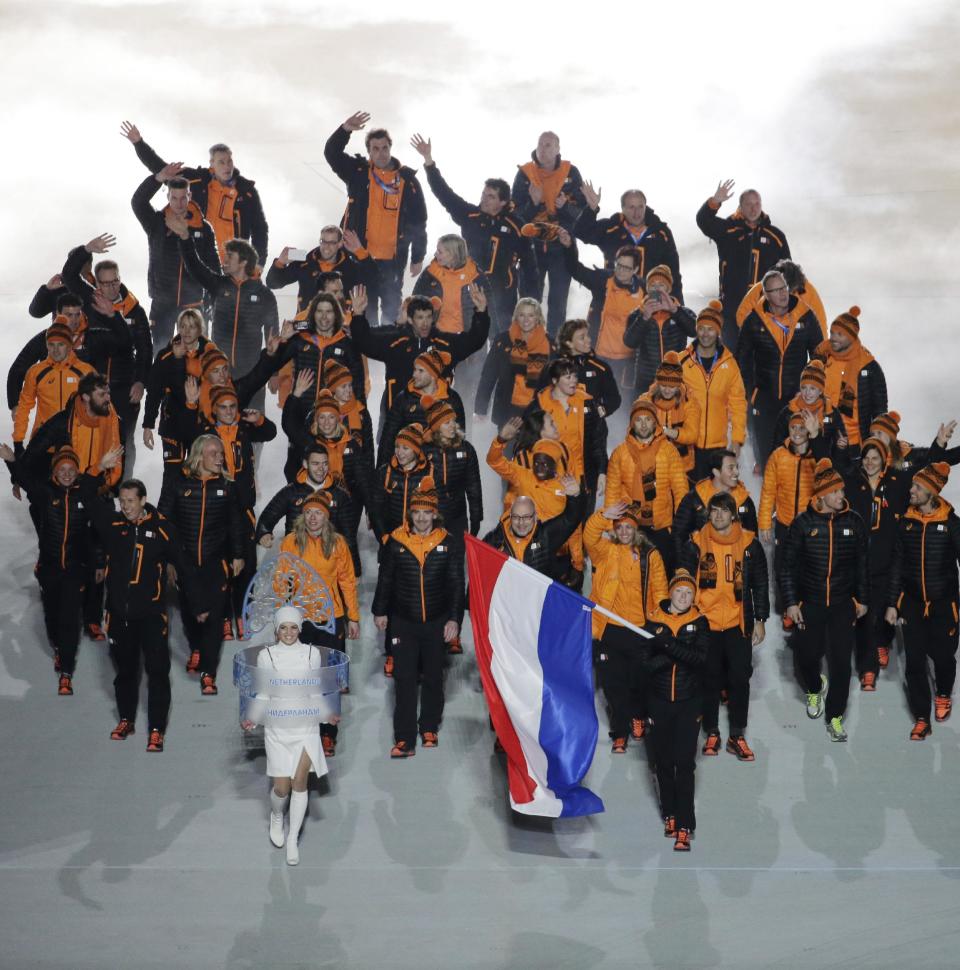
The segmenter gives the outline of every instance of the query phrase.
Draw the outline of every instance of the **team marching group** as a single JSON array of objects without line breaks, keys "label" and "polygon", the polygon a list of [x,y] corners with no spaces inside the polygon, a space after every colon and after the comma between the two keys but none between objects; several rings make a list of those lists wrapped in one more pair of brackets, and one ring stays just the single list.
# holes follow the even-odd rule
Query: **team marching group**
[{"label": "team marching group", "polygon": [[[843,742],[852,662],[864,692],[874,692],[901,624],[913,741],[950,716],[956,665],[960,521],[941,493],[960,449],[948,447],[956,422],[944,422],[927,448],[902,441],[881,366],[860,340],[860,310],[853,306],[832,320],[752,189],[729,217],[719,215],[734,185],[723,181],[695,214],[697,225],[718,247],[719,296],[697,312],[685,305],[673,233],[636,188],[622,193],[619,212],[600,218],[600,196],[545,131],[512,181],[488,178],[475,205],[458,195],[439,172],[429,139],[413,136],[429,189],[461,231],[440,237],[427,264],[427,208],[418,173],[395,159],[386,129],[367,130],[364,155],[346,153],[351,136],[370,122],[358,111],[328,137],[324,155],[349,196],[342,222],[323,227],[317,248],[268,256],[268,227],[257,186],[236,169],[229,146],[213,144],[207,167],[166,162],[129,122],[121,130],[148,171],[130,205],[147,236],[149,315],[121,278],[107,233],[69,251],[61,272],[37,289],[29,313],[53,321],[24,346],[7,376],[14,445],[0,445],[18,499],[25,495],[40,544],[36,573],[61,696],[71,694],[80,633],[108,642],[116,669],[117,741],[135,733],[141,661],[148,677],[148,751],[163,751],[170,702],[167,584],[175,585],[193,673],[203,695],[215,695],[222,642],[243,637],[242,597],[281,521],[280,549],[310,565],[331,591],[336,631],[288,607],[276,613],[277,643],[261,652],[259,666],[308,669],[321,663],[316,646],[337,647],[360,637],[360,529],[372,531],[379,548],[372,620],[385,639],[384,674],[395,682],[393,759],[439,744],[447,654],[458,654],[465,603],[464,534],[479,535],[484,518],[479,456],[464,434],[470,397],[474,429],[490,415],[498,428],[485,461],[503,481],[503,507],[483,541],[578,591],[590,561],[589,596],[624,622],[594,614],[594,667],[606,701],[614,754],[649,734],[666,834],[687,851],[693,830],[696,753],[716,757],[723,746],[720,712],[727,705],[727,751],[745,763],[756,759],[746,740],[753,648],[763,642],[772,604],[789,636],[809,718],[825,717],[829,739]],[[309,771],[322,774],[337,745],[337,724],[310,731],[267,728],[272,838],[295,864]],[[256,469],[278,429],[263,413],[267,388],[278,397],[286,446],[284,487],[258,510]],[[163,454],[163,483],[155,506],[133,472],[137,440]],[[368,410],[369,359],[384,363],[385,383],[376,430]],[[757,503],[740,477],[740,454],[748,432],[761,486]],[[588,319],[566,319],[572,280],[592,294]],[[274,290],[297,285],[296,317],[280,323]],[[600,247],[603,267],[582,264],[576,242]],[[623,441],[607,440],[627,414]],[[408,266],[414,295],[402,298]]]}]

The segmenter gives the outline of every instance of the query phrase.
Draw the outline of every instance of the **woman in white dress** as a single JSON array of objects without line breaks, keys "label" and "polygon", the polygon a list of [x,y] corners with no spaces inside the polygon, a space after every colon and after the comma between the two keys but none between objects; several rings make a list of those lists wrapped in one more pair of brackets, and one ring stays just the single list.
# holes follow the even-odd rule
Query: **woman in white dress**
[{"label": "woman in white dress", "polygon": [[[267,724],[264,729],[268,773],[273,783],[270,795],[271,811],[269,832],[271,841],[278,848],[284,846],[284,814],[289,796],[289,831],[286,838],[286,861],[291,866],[299,863],[298,837],[308,806],[307,780],[311,769],[318,777],[327,773],[327,764],[321,747],[319,726],[282,728]],[[299,636],[303,623],[302,611],[293,607],[283,607],[276,612],[274,622],[277,643],[262,649],[258,655],[257,667],[282,671],[288,675],[298,671],[303,674],[318,670],[322,667],[321,653],[317,647],[300,642]],[[339,716],[332,716],[331,723],[339,721]]]}]

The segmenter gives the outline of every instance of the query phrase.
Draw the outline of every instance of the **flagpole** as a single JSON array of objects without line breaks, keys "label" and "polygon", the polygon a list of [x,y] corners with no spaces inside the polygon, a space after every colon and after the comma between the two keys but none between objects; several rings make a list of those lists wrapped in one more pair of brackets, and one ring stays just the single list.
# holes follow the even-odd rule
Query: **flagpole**
[{"label": "flagpole", "polygon": [[637,626],[609,610],[595,603],[592,608],[597,612],[615,621],[621,625],[645,638],[653,638],[652,634]]}]

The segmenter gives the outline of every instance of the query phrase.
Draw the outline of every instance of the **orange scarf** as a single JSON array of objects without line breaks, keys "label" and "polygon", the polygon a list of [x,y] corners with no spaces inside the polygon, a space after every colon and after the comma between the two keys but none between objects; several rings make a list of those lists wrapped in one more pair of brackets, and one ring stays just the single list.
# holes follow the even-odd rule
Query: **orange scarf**
[{"label": "orange scarf", "polygon": [[530,332],[524,335],[518,324],[513,322],[508,332],[511,341],[510,350],[510,360],[514,375],[511,404],[524,409],[532,401],[541,374],[548,361],[550,353],[550,343],[545,328],[539,324]]},{"label": "orange scarf", "polygon": [[640,504],[642,521],[646,524],[652,521],[653,512],[652,503],[656,495],[656,462],[660,447],[666,439],[658,427],[650,443],[642,443],[631,431],[626,438],[627,448],[634,462],[634,476],[631,488],[631,498]]},{"label": "orange scarf", "polygon": [[216,433],[222,441],[226,467],[230,478],[235,478],[237,471],[238,447],[238,424],[230,425],[216,424]]},{"label": "orange scarf", "polygon": [[596,352],[602,358],[613,360],[627,359],[633,356],[634,351],[624,345],[623,338],[629,316],[643,305],[645,293],[642,287],[638,287],[636,292],[631,292],[630,288],[619,285],[612,275],[607,281],[605,299],[601,316]]},{"label": "orange scarf", "polygon": [[563,161],[552,170],[542,169],[536,161],[532,160],[519,167],[521,171],[526,175],[531,185],[535,185],[542,190],[542,203],[537,218],[545,213],[549,221],[555,221],[556,213],[556,199],[568,177],[571,167],[571,162]]}]

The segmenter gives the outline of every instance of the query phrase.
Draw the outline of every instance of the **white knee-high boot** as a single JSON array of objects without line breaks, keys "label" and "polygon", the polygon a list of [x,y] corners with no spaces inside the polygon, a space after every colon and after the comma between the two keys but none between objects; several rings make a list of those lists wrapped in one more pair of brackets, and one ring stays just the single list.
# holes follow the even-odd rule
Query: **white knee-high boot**
[{"label": "white knee-high boot", "polygon": [[286,845],[286,860],[289,865],[296,865],[299,861],[298,843],[299,833],[306,813],[308,801],[308,791],[293,791],[290,798],[289,829]]}]

